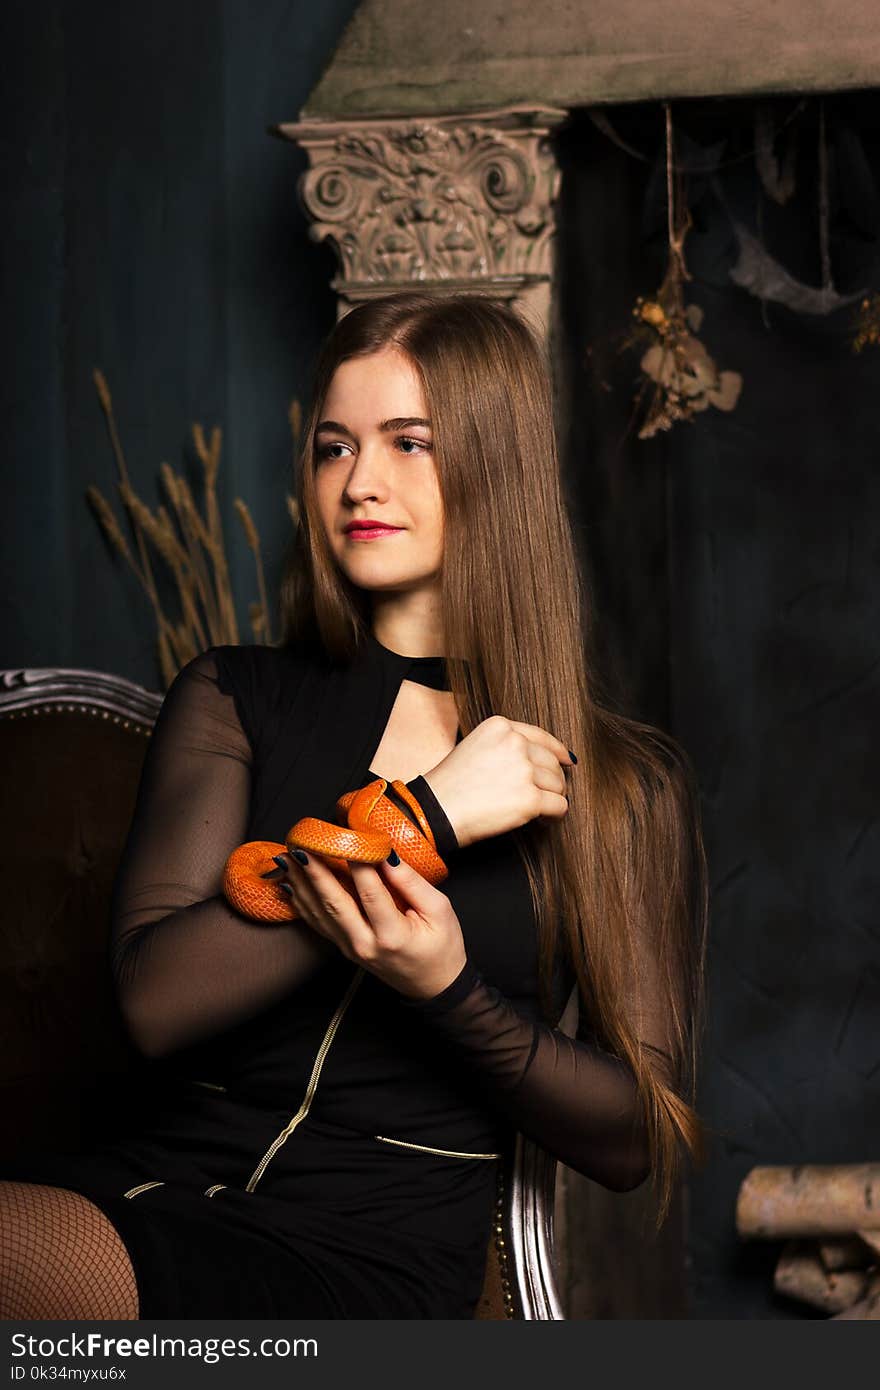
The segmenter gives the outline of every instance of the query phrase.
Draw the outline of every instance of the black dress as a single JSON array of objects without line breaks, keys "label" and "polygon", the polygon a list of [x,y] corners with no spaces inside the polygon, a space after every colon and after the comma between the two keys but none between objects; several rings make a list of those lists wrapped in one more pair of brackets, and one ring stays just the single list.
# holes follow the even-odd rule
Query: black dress
[{"label": "black dress", "polygon": [[[114,897],[111,960],[117,989],[127,988],[131,1026],[156,1078],[159,1097],[126,1132],[85,1152],[28,1153],[0,1175],[82,1192],[105,1212],[126,1243],[137,1280],[141,1317],[470,1318],[482,1289],[498,1160],[518,1128],[570,1166],[614,1187],[640,1181],[643,1147],[635,1087],[624,1063],[594,1045],[586,1028],[573,1040],[538,1019],[535,925],[525,870],[509,834],[449,853],[450,876],[442,884],[461,922],[468,958],[459,978],[431,1001],[410,1001],[355,965],[302,924],[256,924],[237,915],[219,892],[221,868],[234,845],[250,839],[283,840],[289,827],[304,814],[334,820],[337,796],[372,779],[371,763],[404,678],[447,689],[442,658],[405,658],[370,638],[352,664],[333,663],[319,648],[217,647],[192,660],[169,688],[153,733]],[[560,956],[555,979],[557,1018],[571,992],[573,976]],[[448,852],[451,829],[436,802],[426,809]]]}]

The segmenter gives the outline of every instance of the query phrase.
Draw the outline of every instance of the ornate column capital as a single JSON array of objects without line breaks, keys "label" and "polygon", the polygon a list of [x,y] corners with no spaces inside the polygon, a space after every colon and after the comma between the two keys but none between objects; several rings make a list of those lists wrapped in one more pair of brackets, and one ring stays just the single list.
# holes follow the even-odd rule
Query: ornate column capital
[{"label": "ornate column capital", "polygon": [[426,117],[320,120],[277,126],[277,133],[300,144],[307,151],[311,165],[300,181],[300,198],[313,223],[312,237],[332,243],[341,266],[332,284],[338,295],[340,316],[357,302],[405,288],[421,287],[438,292],[478,292],[512,302],[546,334],[549,317],[552,253],[559,175],[549,135],[568,113],[558,108],[508,107],[499,110]]}]

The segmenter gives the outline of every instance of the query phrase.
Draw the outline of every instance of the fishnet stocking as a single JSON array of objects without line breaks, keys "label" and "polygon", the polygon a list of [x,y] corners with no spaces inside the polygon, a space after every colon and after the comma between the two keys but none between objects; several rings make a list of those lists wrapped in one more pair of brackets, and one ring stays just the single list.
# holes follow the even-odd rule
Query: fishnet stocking
[{"label": "fishnet stocking", "polygon": [[132,1265],[120,1236],[103,1212],[81,1194],[53,1186],[0,1180],[0,1319],[138,1320],[139,1311],[137,1288]]}]

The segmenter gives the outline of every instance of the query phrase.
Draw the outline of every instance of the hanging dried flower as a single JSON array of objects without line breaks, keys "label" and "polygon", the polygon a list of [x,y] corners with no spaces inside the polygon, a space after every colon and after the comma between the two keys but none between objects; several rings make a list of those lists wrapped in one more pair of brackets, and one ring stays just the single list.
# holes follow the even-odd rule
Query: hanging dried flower
[{"label": "hanging dried flower", "polygon": [[684,285],[690,278],[684,259],[684,243],[692,222],[684,201],[674,165],[671,108],[665,104],[666,121],[667,193],[669,260],[663,282],[654,299],[638,298],[632,312],[637,324],[625,346],[647,346],[640,360],[640,369],[647,379],[636,401],[640,404],[646,390],[651,392],[648,407],[637,435],[644,440],[711,406],[731,411],[738,401],[743,379],[737,372],[720,371],[697,334],[702,323],[702,311],[695,305],[684,305]]},{"label": "hanging dried flower", "polygon": [[880,346],[880,293],[874,293],[862,299],[859,309],[856,327],[856,332],[852,344],[854,352],[859,353],[866,346]]},{"label": "hanging dried flower", "polygon": [[651,331],[655,339],[640,359],[640,368],[654,385],[651,400],[638,436],[643,440],[669,428],[678,421],[692,419],[695,414],[712,406],[727,411],[732,410],[737,403],[742,383],[741,375],[728,371],[721,372],[696,333],[702,321],[702,311],[694,305],[668,313],[658,301],[637,301],[634,313]]}]

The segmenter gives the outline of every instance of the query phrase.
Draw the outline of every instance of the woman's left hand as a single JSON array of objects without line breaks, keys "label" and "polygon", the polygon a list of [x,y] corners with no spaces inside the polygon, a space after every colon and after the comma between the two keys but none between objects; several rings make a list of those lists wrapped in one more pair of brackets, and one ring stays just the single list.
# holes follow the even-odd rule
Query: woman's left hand
[{"label": "woman's left hand", "polygon": [[[467,959],[460,923],[449,899],[402,859],[394,867],[385,859],[377,866],[349,862],[356,897],[345,889],[327,865],[316,854],[310,854],[306,866],[286,853],[287,878],[299,919],[337,946],[342,954],[402,994],[414,998],[428,999],[438,994],[456,979]],[[401,912],[386,885],[386,879],[410,906]],[[283,874],[274,881],[285,881]]]}]

